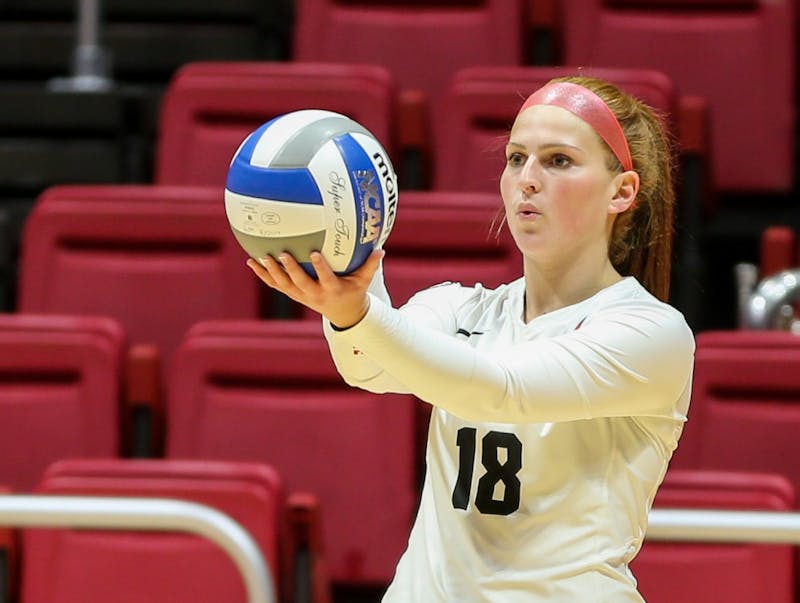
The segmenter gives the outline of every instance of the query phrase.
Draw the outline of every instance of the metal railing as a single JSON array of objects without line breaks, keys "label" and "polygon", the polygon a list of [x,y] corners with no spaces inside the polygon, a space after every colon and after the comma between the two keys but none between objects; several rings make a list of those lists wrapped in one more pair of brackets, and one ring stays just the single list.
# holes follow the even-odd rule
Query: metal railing
[{"label": "metal railing", "polygon": [[800,513],[788,512],[681,509],[652,509],[649,515],[649,523],[646,535],[646,540],[666,540],[677,541],[782,543],[800,545]]},{"label": "metal railing", "polygon": [[0,495],[0,525],[23,527],[78,528],[93,529],[157,531],[179,531],[201,536],[216,543],[234,562],[243,579],[249,603],[276,603],[274,585],[263,556],[253,538],[236,522],[228,516],[210,507],[194,503],[169,499],[153,498],[56,496],[40,495]]}]

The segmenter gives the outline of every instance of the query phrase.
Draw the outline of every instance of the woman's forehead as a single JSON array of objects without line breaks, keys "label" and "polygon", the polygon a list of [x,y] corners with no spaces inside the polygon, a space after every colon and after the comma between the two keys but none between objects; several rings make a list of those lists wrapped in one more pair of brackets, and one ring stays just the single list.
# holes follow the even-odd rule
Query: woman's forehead
[{"label": "woman's forehead", "polygon": [[601,140],[591,126],[569,111],[560,107],[547,105],[534,105],[524,110],[517,116],[510,133],[509,141],[526,145],[557,142],[552,138],[560,139],[575,146],[582,146],[602,148],[599,144]]}]

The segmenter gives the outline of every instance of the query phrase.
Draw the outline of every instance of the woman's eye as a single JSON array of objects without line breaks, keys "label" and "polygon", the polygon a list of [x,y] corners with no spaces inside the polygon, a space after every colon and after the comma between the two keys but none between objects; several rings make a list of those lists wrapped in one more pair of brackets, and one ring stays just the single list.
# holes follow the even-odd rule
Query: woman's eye
[{"label": "woman's eye", "polygon": [[559,168],[563,168],[568,167],[572,163],[571,159],[567,156],[562,154],[557,154],[551,157],[550,162],[554,167]]},{"label": "woman's eye", "polygon": [[524,165],[525,161],[525,157],[521,153],[516,152],[508,154],[507,159],[507,163],[512,166],[517,167]]}]

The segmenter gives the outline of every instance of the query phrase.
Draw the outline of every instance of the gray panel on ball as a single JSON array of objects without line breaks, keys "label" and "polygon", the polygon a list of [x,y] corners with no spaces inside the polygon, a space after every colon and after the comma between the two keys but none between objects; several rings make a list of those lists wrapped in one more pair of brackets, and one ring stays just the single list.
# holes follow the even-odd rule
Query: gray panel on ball
[{"label": "gray panel on ball", "polygon": [[270,255],[276,258],[282,252],[289,252],[298,262],[308,262],[311,251],[321,251],[324,242],[325,234],[324,230],[302,235],[287,237],[274,237],[268,238],[258,237],[243,233],[236,229],[232,229],[234,236],[245,251],[252,257],[258,259]]},{"label": "gray panel on ball", "polygon": [[353,132],[365,134],[371,136],[370,132],[358,123],[348,118],[336,117],[329,117],[314,122],[302,128],[286,142],[270,163],[270,167],[295,168],[306,167],[320,148],[333,137],[340,134]]}]

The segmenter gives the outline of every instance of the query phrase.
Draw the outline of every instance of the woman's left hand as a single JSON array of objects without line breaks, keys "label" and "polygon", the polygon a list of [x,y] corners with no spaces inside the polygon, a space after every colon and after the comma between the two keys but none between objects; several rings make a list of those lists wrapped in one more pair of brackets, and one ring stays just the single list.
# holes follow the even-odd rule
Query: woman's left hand
[{"label": "woman's left hand", "polygon": [[376,248],[368,257],[364,264],[352,273],[342,276],[336,275],[320,252],[310,253],[310,261],[318,277],[315,281],[288,252],[280,254],[277,261],[270,256],[263,259],[263,266],[253,259],[248,259],[247,264],[266,285],[281,292],[291,299],[325,316],[331,323],[340,328],[347,328],[359,322],[365,315],[369,307],[367,290],[385,252]]}]

